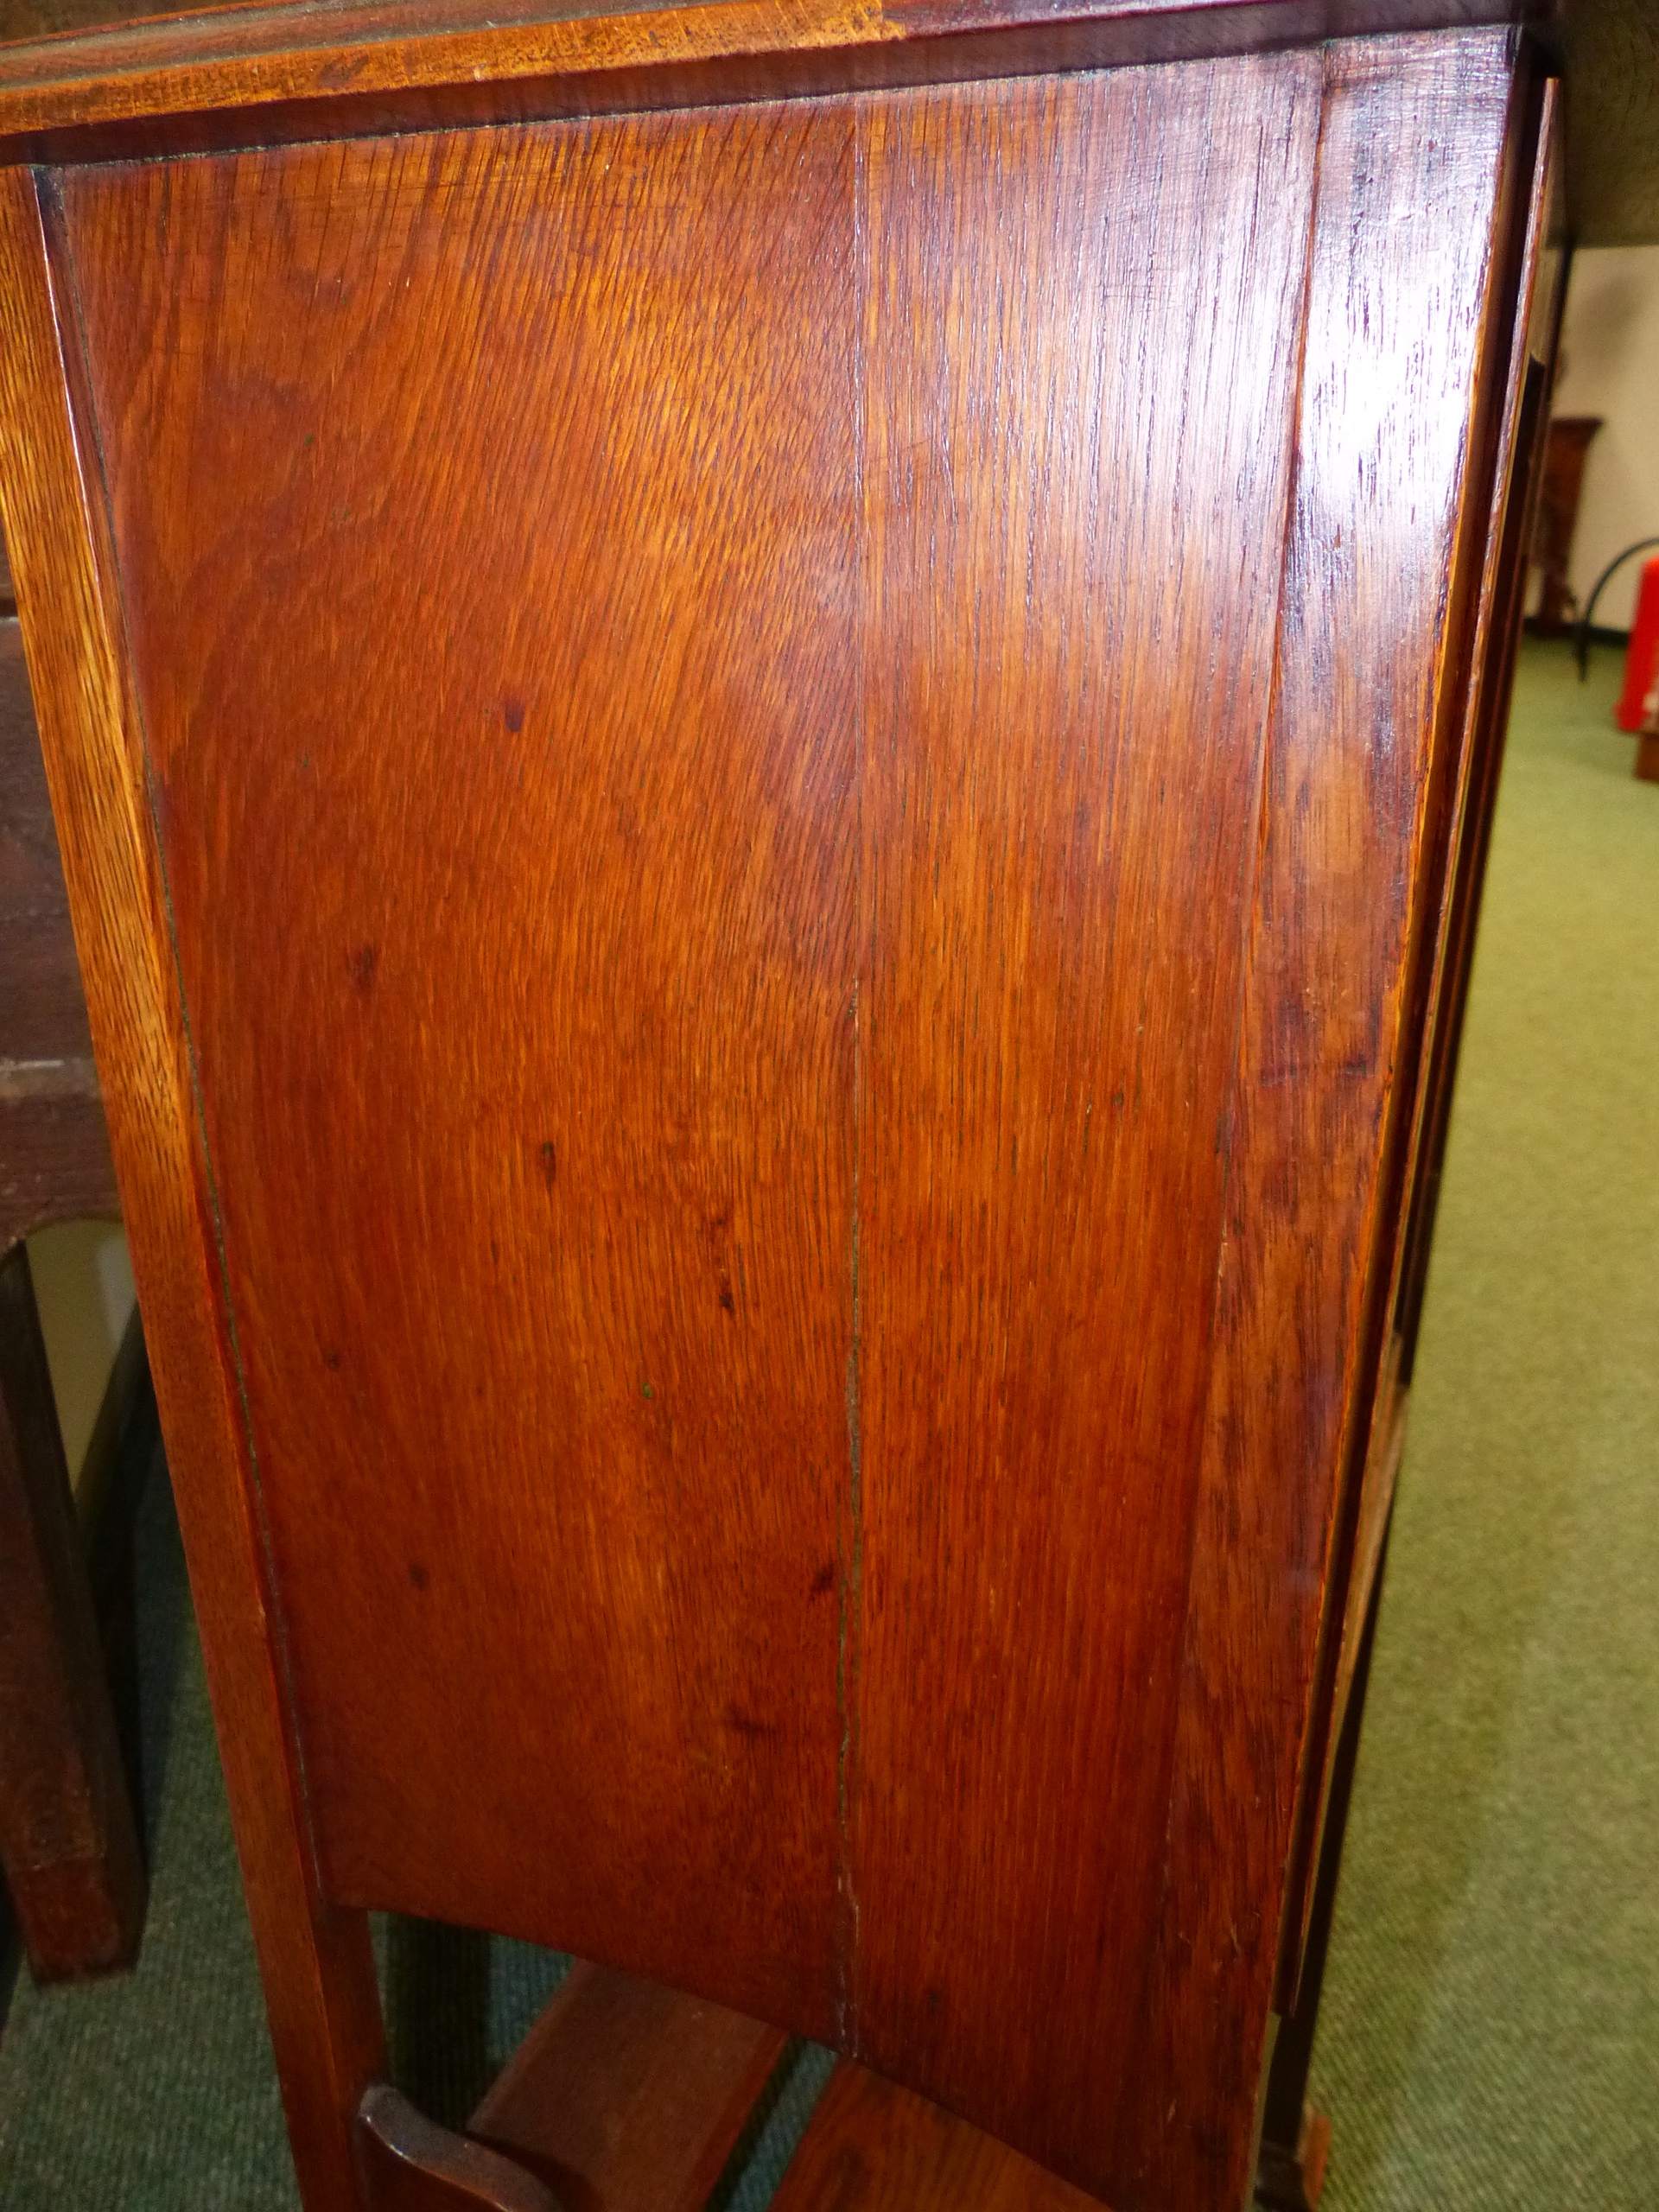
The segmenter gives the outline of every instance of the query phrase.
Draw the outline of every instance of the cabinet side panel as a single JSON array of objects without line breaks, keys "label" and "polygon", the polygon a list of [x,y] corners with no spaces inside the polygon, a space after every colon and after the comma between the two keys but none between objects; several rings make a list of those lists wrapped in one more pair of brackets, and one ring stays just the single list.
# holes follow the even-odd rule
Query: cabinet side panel
[{"label": "cabinet side panel", "polygon": [[789,106],[371,142],[72,173],[65,198],[111,482],[245,1392],[323,1877],[334,1895],[524,1933],[825,2037],[833,2031],[842,1512],[852,1302],[853,238],[851,112]]},{"label": "cabinet side panel", "polygon": [[1110,2179],[1109,2122],[1119,2075],[1146,2024],[1133,2013],[1156,1904],[1203,1418],[1285,524],[1319,94],[1318,57],[1286,57],[932,92],[871,112],[868,157],[868,562],[862,791],[866,933],[860,992],[859,1367],[861,1414],[852,1904],[861,1943],[855,2041],[863,2055],[1090,2187]]},{"label": "cabinet side panel", "polygon": [[1236,1129],[1185,1647],[1164,1884],[1141,2064],[1126,2077],[1125,2139],[1134,2152],[1114,2201],[1120,2209],[1243,2202],[1328,1576],[1340,1587],[1346,1567],[1330,1556],[1345,1468],[1370,1423],[1395,1235],[1389,1166],[1409,1108],[1408,993],[1437,907],[1430,818],[1462,715],[1459,677],[1478,575],[1488,482],[1470,492],[1470,442],[1488,406],[1486,325],[1512,78],[1505,40],[1481,34],[1336,45],[1329,52],[1279,677],[1268,750],[1262,859],[1250,932]]}]

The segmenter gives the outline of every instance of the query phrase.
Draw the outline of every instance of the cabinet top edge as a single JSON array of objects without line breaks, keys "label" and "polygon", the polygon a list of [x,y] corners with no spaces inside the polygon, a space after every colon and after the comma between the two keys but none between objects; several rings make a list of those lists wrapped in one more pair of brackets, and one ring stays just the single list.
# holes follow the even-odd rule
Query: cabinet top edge
[{"label": "cabinet top edge", "polygon": [[44,29],[47,35],[0,41],[0,162],[100,158],[435,123],[531,119],[1076,68],[1123,66],[1314,45],[1336,37],[1538,22],[1554,0],[251,0],[188,14],[138,17],[131,0],[0,0],[0,33]]}]

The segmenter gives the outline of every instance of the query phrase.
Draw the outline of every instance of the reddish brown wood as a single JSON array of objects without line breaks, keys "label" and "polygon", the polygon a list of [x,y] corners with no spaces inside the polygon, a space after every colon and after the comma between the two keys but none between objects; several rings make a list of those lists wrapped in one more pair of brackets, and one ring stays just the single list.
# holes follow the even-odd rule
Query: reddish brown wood
[{"label": "reddish brown wood", "polygon": [[1512,80],[1496,47],[1473,41],[1329,49],[1291,527],[1230,1153],[1228,1210],[1187,1608],[1162,1901],[1141,2012],[1152,2024],[1122,2108],[1135,2147],[1116,2204],[1237,2202],[1247,2185],[1249,2145],[1222,2117],[1255,2103],[1281,1924],[1300,1926],[1331,1688],[1346,1586],[1343,1480],[1367,1440],[1382,1351],[1386,1271],[1395,1245],[1389,1160],[1409,1122],[1409,988],[1439,897],[1430,817],[1462,728],[1458,658],[1476,617],[1479,564],[1466,468],[1471,424],[1503,404],[1501,378],[1482,379],[1484,308],[1502,201]]},{"label": "reddish brown wood", "polygon": [[[21,1238],[52,1221],[118,1211],[61,870],[16,620],[0,620],[0,1853],[33,1974],[41,1981],[105,1971],[131,1958],[143,1917],[144,1878],[40,1329]],[[10,601],[11,582],[0,551],[0,589]]]},{"label": "reddish brown wood", "polygon": [[1560,416],[1549,422],[1542,484],[1531,549],[1532,561],[1542,570],[1535,626],[1541,636],[1558,637],[1567,632],[1568,607],[1574,604],[1567,582],[1585,467],[1590,446],[1602,425],[1602,418]]},{"label": "reddish brown wood", "polygon": [[[1512,131],[1508,158],[1515,175],[1501,199],[1511,216],[1494,234],[1495,266],[1514,260],[1513,283],[1499,275],[1493,288],[1511,306],[1490,321],[1488,347],[1510,344],[1502,408],[1490,410],[1484,434],[1477,417],[1470,463],[1471,483],[1491,487],[1467,503],[1471,517],[1486,511],[1481,589],[1465,644],[1448,654],[1445,697],[1462,701],[1463,740],[1446,765],[1444,802],[1429,810],[1444,822],[1430,878],[1443,882],[1432,963],[1423,963],[1407,1034],[1420,1039],[1402,1058],[1402,1091],[1415,1095],[1398,1203],[1384,1205],[1392,1224],[1393,1260],[1384,1307],[1392,1318],[1352,1510],[1353,1535],[1341,1541],[1349,1560],[1328,1726],[1315,1730],[1326,1746],[1323,1778],[1306,1802],[1316,1809],[1306,1865],[1320,1867],[1334,1847],[1322,1842],[1329,1796],[1350,1731],[1349,1709],[1403,1449],[1406,1406],[1486,847],[1519,639],[1533,505],[1536,493],[1548,366],[1554,357],[1563,284],[1558,86],[1541,86],[1537,131]],[[1318,1910],[1310,1883],[1306,1911],[1282,1929],[1280,2005],[1303,2015],[1298,1967],[1307,1913]]]},{"label": "reddish brown wood", "polygon": [[[869,256],[878,271],[865,479],[871,546],[861,821],[869,915],[859,1013],[861,1496],[854,1499],[849,1906],[859,1938],[849,2044],[874,2064],[1109,2195],[1120,2175],[1107,2113],[1147,2028],[1122,1993],[1142,1972],[1154,1918],[1222,1207],[1227,1113],[1274,637],[1319,85],[1314,59],[1199,70],[997,95],[947,92],[893,110],[870,143]],[[1251,209],[1300,208],[1300,221],[1257,224]]]},{"label": "reddish brown wood", "polygon": [[854,2063],[838,2066],[772,2200],[772,2212],[1092,2212],[1093,2200],[972,2126]]},{"label": "reddish brown wood", "polygon": [[1637,779],[1659,782],[1659,733],[1645,732],[1639,734],[1633,773]]},{"label": "reddish brown wood", "polygon": [[[1309,191],[1319,80],[1305,60],[874,106],[855,144],[848,119],[643,120],[520,143],[511,158],[479,141],[88,174],[65,181],[305,1752],[307,1791],[334,1892],[519,1928],[862,2048],[1076,2164],[1123,2009],[1114,1994],[1147,1920],[1185,1535],[1179,1504],[1135,1536],[1144,1571],[1118,1579],[1146,1482],[1194,1447],[1254,785],[1219,748],[1266,713],[1301,277],[1297,229],[1241,226],[1236,209]],[[423,599],[504,593],[519,610],[511,661],[492,625],[431,632],[422,672],[405,660],[390,748],[367,664],[327,643],[354,594],[376,590],[379,621],[408,587],[342,525],[365,499],[389,550],[418,540],[427,468],[517,485],[520,516],[435,547]],[[873,300],[915,297],[870,342],[870,1128],[858,1227],[845,1144],[861,1025],[853,1020],[855,240],[868,235]],[[1008,673],[980,808],[949,805],[980,726],[967,662],[929,723],[910,686],[1011,558],[1038,565],[1051,628],[984,632]],[[624,242],[662,301],[645,345],[626,347],[634,296],[600,274],[575,298],[568,343],[498,305],[550,283],[545,201],[563,236]],[[306,543],[303,634],[324,656],[270,655],[257,625],[206,660],[200,583],[162,594],[145,579],[206,581],[231,607],[270,589],[268,543]],[[694,505],[703,454],[747,484],[745,621],[667,617],[695,656],[658,673],[664,617],[698,577],[730,569],[734,510]],[[952,1796],[961,1834],[1026,1807],[1031,1838],[967,1892],[917,1859],[912,1812]],[[444,1145],[412,1183],[394,1141],[423,1038],[452,1038],[445,1093],[488,1147]],[[937,1254],[995,1344],[1029,1299],[1032,1268],[1079,1350],[1058,1389],[1041,1338],[982,1364],[936,1280]],[[964,918],[945,928],[947,975],[1010,972],[1007,1010],[975,1040],[966,998],[941,1006],[933,937],[891,904],[936,876]],[[216,298],[263,409],[226,408],[169,337],[176,297]],[[871,1618],[901,1640],[861,1642],[861,1510],[846,1455],[855,1233],[871,1319],[854,1371],[865,1460],[897,1489],[872,1493]],[[1052,772],[1063,833],[981,921],[1000,825]],[[1085,1891],[1097,1922],[1082,1944],[1063,1915],[1084,1909],[1065,1817],[1079,1765],[1120,1782],[1096,1809],[1122,1836]],[[543,947],[514,918],[524,886],[552,879],[588,919],[588,944]],[[1196,394],[1161,373],[1172,308],[1203,342],[1225,302],[1226,349]],[[912,388],[938,317],[982,328],[957,395]],[[368,1499],[384,1497],[416,1439],[452,1471],[404,1510],[393,1556]],[[466,1395],[430,1348],[453,1338],[459,1270],[495,1389]],[[441,872],[418,912],[358,857],[385,836]],[[374,413],[331,425],[351,480],[304,460],[321,380]],[[370,258],[315,307],[316,257],[354,201]],[[928,552],[955,483],[983,482],[958,570]],[[1203,976],[1206,995],[1143,1041],[1148,975]],[[1033,2046],[1025,2011],[991,2039],[982,1993],[1016,1976],[1029,2014],[1066,2024]],[[238,823],[268,821],[257,899],[232,899]],[[506,242],[487,285],[446,243],[466,218]],[[682,220],[690,175],[732,218],[714,226],[730,273]],[[1002,1602],[1033,1624],[1016,1675],[976,1613]],[[659,404],[695,378],[719,397],[698,440]],[[496,398],[465,391],[462,365],[489,311]],[[962,1038],[965,1146],[931,1069]],[[1083,1618],[1062,1598],[1093,1582],[1116,1612],[1076,1660]],[[1001,389],[1026,395],[1006,431],[979,445],[972,409]],[[1231,811],[1195,819],[1172,792],[1217,772]],[[1094,564],[1090,543],[1146,541],[1147,579]],[[1160,465],[1148,479],[1092,444],[1105,421]],[[563,1613],[541,1593],[591,1558],[588,1608]],[[480,728],[491,772],[458,781],[451,732]],[[948,1471],[963,1525],[930,1524],[928,1470]],[[982,1589],[938,1579],[940,1543],[991,1568]],[[906,1400],[962,1394],[949,1428],[915,1427]],[[614,1213],[639,1242],[596,1299]],[[275,991],[237,980],[270,971],[271,904],[289,916]],[[632,486],[684,520],[641,540]],[[950,1228],[957,1207],[995,1193],[988,1237]],[[715,853],[757,855],[722,908]],[[1063,1126],[1049,1186],[1018,1158]],[[1050,200],[1039,181],[1077,147],[1077,186]],[[173,257],[140,256],[165,194]],[[341,1273],[366,1217],[380,1267]],[[1017,318],[994,310],[1016,272],[1036,272]],[[273,200],[291,208],[288,258],[271,261]],[[319,1258],[302,1285],[288,1266],[296,1225]],[[676,1203],[646,1206],[666,1140]],[[711,1551],[656,1501],[671,1480]],[[469,885],[468,930],[451,920],[448,872]],[[924,288],[936,266],[969,287],[959,305]],[[988,1470],[1018,1442],[991,1523]],[[474,946],[501,949],[480,1001]],[[1184,565],[1185,597],[1166,608],[1161,577]],[[779,671],[761,692],[733,688],[738,671]],[[521,1698],[500,1707],[488,1684],[514,1678]]]},{"label": "reddish brown wood", "polygon": [[42,1982],[100,1972],[128,1963],[137,1946],[143,1915],[146,1881],[125,1778],[25,1250],[19,1245],[0,1258],[0,1859],[33,1974]]},{"label": "reddish brown wood", "polygon": [[[302,1738],[305,1795],[330,1895],[521,1932],[824,2037],[836,2030],[840,1507],[850,1481],[855,630],[852,116],[756,109],[493,139],[469,135],[67,177],[65,215],[95,372],[235,1327]],[[451,485],[488,481],[440,533],[429,518]],[[198,344],[170,335],[188,298],[215,302]],[[240,349],[237,405],[223,404],[217,333]],[[279,639],[255,612],[280,597],[309,644]]]},{"label": "reddish brown wood", "polygon": [[392,1905],[546,1939],[840,2043],[1128,2211],[1242,2200],[1281,1925],[1300,1914],[1407,1166],[1424,1002],[1448,858],[1511,300],[1504,252],[1528,100],[1501,35],[67,171],[3,181],[0,468],[112,1125],[307,2202],[348,2203],[350,2116],[379,2056],[359,1907]]},{"label": "reddish brown wood", "polygon": [[198,1141],[200,1111],[155,849],[143,753],[78,324],[58,312],[42,203],[28,172],[0,169],[0,472],[5,534],[22,607],[32,611],[30,670],[82,964],[142,1308],[158,1351],[151,1362],[186,1545],[293,2145],[310,2212],[359,2212],[351,2164],[351,2125],[364,2088],[384,2069],[384,2042],[366,1918],[327,1902],[318,1887],[271,1618],[252,1475],[211,1236],[213,1193]]},{"label": "reddish brown wood", "polygon": [[359,5],[219,10],[0,48],[0,145],[11,159],[60,160],[490,123],[505,123],[1138,64],[1307,44],[1328,36],[1516,21],[1526,0],[715,0],[656,7],[633,0],[592,11],[569,0],[359,0]]},{"label": "reddish brown wood", "polygon": [[468,2123],[468,2133],[548,2182],[569,2212],[702,2212],[752,2111],[788,2044],[778,2030],[668,1990],[578,1961]]},{"label": "reddish brown wood", "polygon": [[1521,639],[1528,579],[1527,548],[1532,543],[1546,466],[1548,396],[1565,302],[1567,264],[1559,87],[1547,86],[1529,225],[1519,283],[1513,353],[1488,537],[1480,632],[1474,643],[1463,776],[1450,837],[1457,860],[1447,874],[1437,957],[1427,1011],[1429,1035],[1418,1093],[1410,1183],[1391,1292],[1401,1384],[1408,1387],[1413,1373],[1489,846]]},{"label": "reddish brown wood", "polygon": [[354,2149],[363,2212],[578,2212],[574,2205],[565,2209],[548,2189],[504,2156],[438,2126],[423,2117],[396,2090],[382,2083],[365,2091],[353,2128]]}]

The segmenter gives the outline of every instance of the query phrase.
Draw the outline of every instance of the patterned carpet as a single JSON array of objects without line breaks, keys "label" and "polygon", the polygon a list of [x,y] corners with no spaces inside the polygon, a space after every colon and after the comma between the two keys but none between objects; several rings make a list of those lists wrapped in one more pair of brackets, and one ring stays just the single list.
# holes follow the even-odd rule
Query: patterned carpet
[{"label": "patterned carpet", "polygon": [[[1319,2048],[1315,2092],[1337,2124],[1326,2212],[1659,2211],[1659,790],[1630,779],[1632,743],[1611,731],[1613,656],[1580,693],[1559,648],[1529,648],[1511,741]],[[292,2212],[296,2202],[164,1467],[143,1437],[132,1443],[139,1754],[153,1891],[141,1961],[127,1979],[42,1995],[19,1976],[0,2044],[0,2206],[19,2212]],[[396,1922],[378,1930],[395,2075],[435,2117],[461,2118],[562,1971],[550,1954]],[[803,2050],[782,2094],[727,2172],[721,2212],[760,2212],[827,2073],[824,2054]]]}]

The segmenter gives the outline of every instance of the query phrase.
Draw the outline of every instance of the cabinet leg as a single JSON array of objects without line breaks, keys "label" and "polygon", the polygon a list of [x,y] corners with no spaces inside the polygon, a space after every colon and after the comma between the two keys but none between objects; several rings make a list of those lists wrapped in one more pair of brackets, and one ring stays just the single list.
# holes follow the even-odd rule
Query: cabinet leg
[{"label": "cabinet leg", "polygon": [[35,1979],[61,1980],[110,1969],[129,1961],[137,1944],[145,1900],[145,1878],[26,1254],[20,1243],[0,1259],[0,1859]]}]

